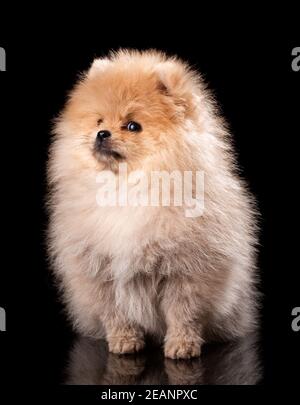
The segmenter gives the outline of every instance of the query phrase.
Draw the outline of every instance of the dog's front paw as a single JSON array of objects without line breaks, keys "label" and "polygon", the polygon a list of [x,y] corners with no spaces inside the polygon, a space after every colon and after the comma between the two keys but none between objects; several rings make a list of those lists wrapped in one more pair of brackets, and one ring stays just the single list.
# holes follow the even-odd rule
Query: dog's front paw
[{"label": "dog's front paw", "polygon": [[191,340],[184,337],[174,337],[166,340],[164,349],[165,357],[173,359],[188,359],[200,356],[201,352],[201,340]]},{"label": "dog's front paw", "polygon": [[144,339],[140,337],[136,336],[117,336],[115,337],[111,337],[108,342],[109,350],[110,352],[118,354],[134,353],[139,351],[143,349],[145,345]]}]

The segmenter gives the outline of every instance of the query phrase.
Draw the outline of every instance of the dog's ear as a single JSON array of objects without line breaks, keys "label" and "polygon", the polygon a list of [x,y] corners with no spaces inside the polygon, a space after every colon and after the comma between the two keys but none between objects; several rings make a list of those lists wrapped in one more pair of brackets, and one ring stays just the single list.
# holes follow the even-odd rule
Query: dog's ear
[{"label": "dog's ear", "polygon": [[192,78],[190,73],[184,64],[175,60],[173,61],[167,61],[159,63],[156,67],[156,71],[158,76],[157,86],[160,92],[165,95],[171,97],[174,103],[178,108],[179,111],[183,112],[185,116],[189,115],[193,110]]},{"label": "dog's ear", "polygon": [[108,58],[96,58],[92,63],[90,68],[87,73],[88,76],[91,77],[95,76],[97,74],[106,70],[109,66],[111,62]]}]

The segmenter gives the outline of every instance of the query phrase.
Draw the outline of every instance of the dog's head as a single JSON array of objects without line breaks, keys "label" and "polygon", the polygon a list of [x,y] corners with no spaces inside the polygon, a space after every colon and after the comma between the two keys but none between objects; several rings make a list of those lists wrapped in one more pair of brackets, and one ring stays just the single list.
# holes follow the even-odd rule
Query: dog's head
[{"label": "dog's head", "polygon": [[67,136],[76,138],[82,142],[82,147],[87,148],[90,154],[90,158],[107,167],[114,168],[120,162],[127,162],[129,166],[137,168],[142,167],[146,160],[150,160],[161,152],[172,151],[176,150],[180,153],[181,144],[180,131],[187,119],[193,119],[194,107],[193,91],[197,86],[197,76],[193,74],[185,64],[174,58],[168,58],[163,54],[153,51],[144,52],[130,51],[121,51],[106,58],[96,59],[89,70],[82,78],[71,93],[65,109],[60,117],[59,124]]}]

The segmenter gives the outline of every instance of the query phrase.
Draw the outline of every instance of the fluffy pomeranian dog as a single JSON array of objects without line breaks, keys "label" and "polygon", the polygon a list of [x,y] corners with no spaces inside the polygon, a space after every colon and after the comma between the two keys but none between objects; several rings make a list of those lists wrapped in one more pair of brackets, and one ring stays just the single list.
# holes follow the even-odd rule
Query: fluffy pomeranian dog
[{"label": "fluffy pomeranian dog", "polygon": [[[71,92],[65,107],[55,124],[48,165],[50,221],[48,240],[49,254],[71,318],[76,328],[84,334],[106,338],[111,352],[124,353],[139,351],[145,346],[145,336],[152,336],[164,343],[164,355],[171,358],[187,358],[199,356],[203,342],[213,339],[228,339],[242,336],[252,329],[255,323],[256,292],[255,273],[256,217],[255,204],[243,181],[239,178],[229,134],[211,96],[199,74],[175,57],[168,57],[161,52],[121,50],[104,58],[96,59]],[[129,173],[136,170],[173,172],[198,171],[204,172],[204,209],[201,216],[184,216],[184,206],[134,206],[130,205],[100,206],[96,197],[99,186],[96,179],[100,172],[109,170],[118,178],[118,166],[125,163]]]}]

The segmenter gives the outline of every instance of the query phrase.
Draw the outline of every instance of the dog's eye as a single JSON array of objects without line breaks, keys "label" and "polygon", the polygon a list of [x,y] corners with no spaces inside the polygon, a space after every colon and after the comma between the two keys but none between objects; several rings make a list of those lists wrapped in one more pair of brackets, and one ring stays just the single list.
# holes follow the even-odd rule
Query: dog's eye
[{"label": "dog's eye", "polygon": [[133,121],[131,121],[127,123],[126,126],[125,126],[128,131],[133,132],[140,132],[142,130],[142,126],[138,123]]},{"label": "dog's eye", "polygon": [[99,125],[103,122],[103,118],[102,120],[101,118],[97,120],[97,125]]}]

